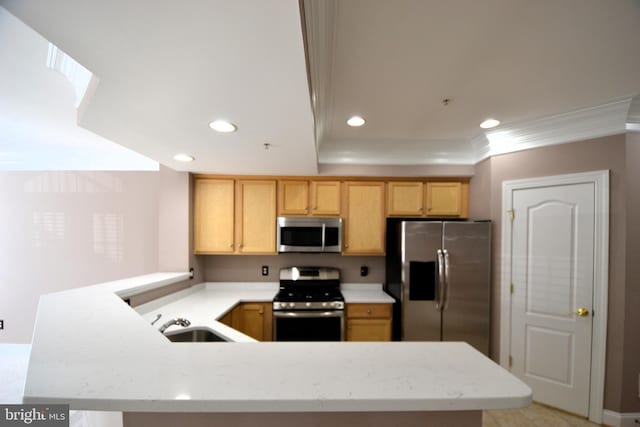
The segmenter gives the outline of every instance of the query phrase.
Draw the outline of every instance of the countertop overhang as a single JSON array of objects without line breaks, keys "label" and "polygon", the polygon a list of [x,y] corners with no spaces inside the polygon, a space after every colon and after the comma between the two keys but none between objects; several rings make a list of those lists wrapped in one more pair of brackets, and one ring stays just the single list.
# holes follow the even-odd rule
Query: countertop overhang
[{"label": "countertop overhang", "polygon": [[[42,296],[39,304],[27,376],[24,401],[28,403],[68,403],[72,409],[149,412],[274,412],[447,411],[513,408],[527,406],[531,400],[531,388],[464,342],[407,342],[367,343],[255,342],[251,339],[236,343],[170,343],[147,319],[153,309],[140,314],[124,302],[121,295],[131,294],[133,288],[146,290],[189,278],[185,273],[159,273],[150,275]],[[195,301],[202,300],[203,291],[220,304],[209,314],[214,318],[220,317],[223,306],[245,299],[264,298],[270,291],[267,285],[217,285],[206,284],[184,292]],[[155,308],[179,305],[179,297]],[[214,320],[211,326],[229,328]]]}]

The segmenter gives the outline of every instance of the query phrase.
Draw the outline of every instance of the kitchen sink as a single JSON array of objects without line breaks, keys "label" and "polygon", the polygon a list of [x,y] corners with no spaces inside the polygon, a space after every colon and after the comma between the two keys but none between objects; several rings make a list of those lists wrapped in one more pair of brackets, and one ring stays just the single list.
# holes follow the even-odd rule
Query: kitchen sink
[{"label": "kitchen sink", "polygon": [[164,333],[164,334],[170,341],[175,342],[227,342],[228,340],[212,331],[209,329],[194,329],[173,331]]}]

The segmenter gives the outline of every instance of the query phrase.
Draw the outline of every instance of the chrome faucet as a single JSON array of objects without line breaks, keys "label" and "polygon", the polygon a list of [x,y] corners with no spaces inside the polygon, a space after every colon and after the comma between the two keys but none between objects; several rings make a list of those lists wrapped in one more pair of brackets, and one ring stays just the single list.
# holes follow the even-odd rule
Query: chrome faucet
[{"label": "chrome faucet", "polygon": [[169,327],[173,325],[178,325],[184,327],[188,327],[191,323],[190,321],[184,318],[175,318],[170,320],[165,323],[159,328],[159,332],[164,333],[165,330]]}]

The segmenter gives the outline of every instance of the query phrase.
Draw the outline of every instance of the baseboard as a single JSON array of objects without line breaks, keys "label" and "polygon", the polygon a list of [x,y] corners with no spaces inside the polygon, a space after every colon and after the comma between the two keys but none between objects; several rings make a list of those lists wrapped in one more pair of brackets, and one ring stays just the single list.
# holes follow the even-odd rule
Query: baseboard
[{"label": "baseboard", "polygon": [[640,427],[640,413],[619,413],[605,409],[603,412],[603,417],[602,424],[613,427]]}]

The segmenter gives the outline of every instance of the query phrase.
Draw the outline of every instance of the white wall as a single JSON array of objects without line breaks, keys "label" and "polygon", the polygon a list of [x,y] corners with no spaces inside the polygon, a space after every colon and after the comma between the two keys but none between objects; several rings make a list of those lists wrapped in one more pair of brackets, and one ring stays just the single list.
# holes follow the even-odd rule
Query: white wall
[{"label": "white wall", "polygon": [[[41,294],[159,271],[159,205],[162,192],[161,173],[178,174],[166,169],[160,172],[84,172],[80,171],[52,172],[0,172],[0,319],[4,321],[4,330],[0,330],[0,343],[28,343],[31,339],[38,299]],[[171,238],[181,251],[188,243],[188,223],[179,227],[184,232]],[[59,313],[72,321],[74,313]],[[188,267],[182,259],[175,267]],[[176,198],[183,204],[179,190]],[[170,220],[165,218],[163,223],[166,227]],[[185,183],[184,192],[188,195],[188,187]],[[164,197],[163,205],[171,203]]]}]

